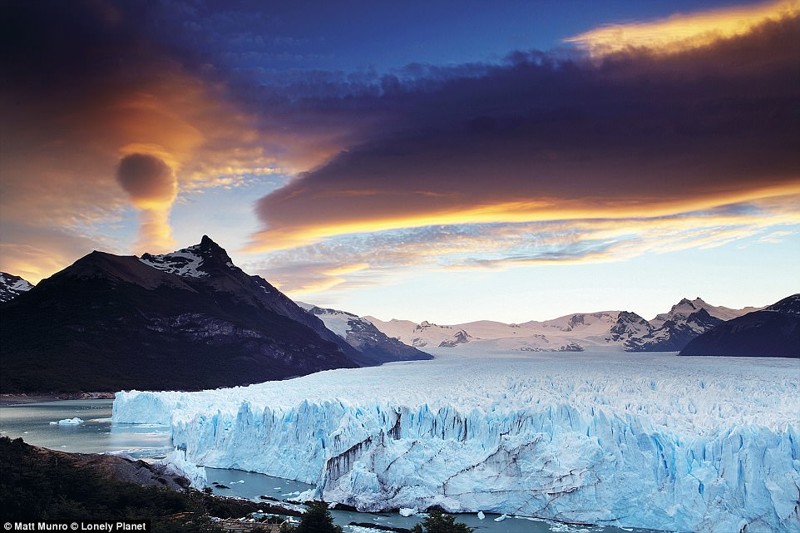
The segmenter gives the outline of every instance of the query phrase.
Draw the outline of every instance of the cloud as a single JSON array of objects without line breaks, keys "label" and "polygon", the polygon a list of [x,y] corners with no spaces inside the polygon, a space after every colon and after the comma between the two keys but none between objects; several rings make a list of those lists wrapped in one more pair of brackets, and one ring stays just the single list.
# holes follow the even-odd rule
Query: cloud
[{"label": "cloud", "polygon": [[[253,64],[250,51],[270,52],[303,44],[275,41],[255,4],[227,11],[195,2],[131,4],[99,0],[46,4],[13,0],[4,5],[0,47],[5,82],[0,89],[2,194],[0,204],[4,246],[23,251],[29,236],[50,244],[43,231],[55,227],[68,234],[97,238],[134,208],[141,210],[138,248],[169,246],[171,202],[210,188],[239,186],[254,175],[297,173],[287,185],[259,200],[255,208],[260,223],[248,251],[274,251],[263,269],[278,270],[287,288],[348,287],[394,275],[400,266],[424,264],[439,268],[499,268],[528,261],[576,261],[618,257],[657,234],[655,221],[720,210],[722,206],[773,203],[777,213],[800,191],[799,133],[793,106],[800,97],[800,24],[791,10],[763,17],[740,32],[709,32],[715,39],[660,55],[634,44],[613,55],[587,57],[572,53],[513,52],[502,64],[470,64],[442,67],[415,64],[390,74],[267,70]],[[119,173],[135,153],[171,172]],[[699,225],[713,235],[735,237],[736,216],[717,229]],[[622,225],[640,220],[650,229],[617,235]],[[688,228],[685,243],[701,246],[701,237]],[[86,242],[72,242],[77,255]],[[592,34],[580,40],[590,49]]]},{"label": "cloud", "polygon": [[774,22],[800,15],[800,3],[796,0],[780,0],[756,5],[730,7],[687,14],[677,14],[661,20],[646,22],[634,22],[606,25],[564,40],[568,43],[573,43],[586,50],[593,56],[601,56],[634,50],[644,50],[659,54],[670,54],[707,46],[718,40],[742,36],[752,32],[759,26],[769,22]]},{"label": "cloud", "polygon": [[75,230],[56,227],[42,227],[26,225],[17,225],[12,222],[0,225],[0,271],[14,273],[35,284],[44,278],[72,263],[79,257],[97,249],[114,252],[121,252],[112,239],[94,235],[90,237]]},{"label": "cloud", "polygon": [[685,212],[671,215],[631,218],[601,218],[538,222],[446,225],[345,235],[314,244],[275,252],[247,266],[267,277],[294,297],[317,296],[391,282],[420,271],[451,270],[494,270],[543,265],[618,262],[649,254],[665,254],[695,248],[711,248],[757,236],[764,242],[772,242],[776,237],[783,238],[800,233],[800,213],[794,207],[800,200],[799,195],[787,202],[768,199],[756,202],[729,205],[706,211]]},{"label": "cloud", "polygon": [[134,153],[124,156],[120,161],[117,171],[117,178],[120,184],[129,195],[133,204],[140,209],[157,209],[171,206],[177,195],[177,181],[173,171],[164,161],[154,155]]},{"label": "cloud", "polygon": [[[37,228],[59,227],[68,232],[102,238],[106,227],[119,221],[130,208],[142,209],[142,227],[137,252],[150,241],[163,247],[169,240],[168,205],[176,196],[215,187],[227,187],[245,177],[274,172],[278,165],[276,157],[268,153],[251,118],[236,105],[225,86],[196,63],[175,52],[155,32],[158,6],[81,0],[68,3],[5,2],[0,31],[0,62],[3,66],[3,86],[0,90],[0,114],[4,118],[0,136],[3,152],[0,162],[3,192],[0,196],[0,220],[11,230],[4,232],[4,243],[24,248],[23,228],[38,236]],[[118,178],[120,160],[135,153],[152,155],[170,168],[174,177],[161,182],[142,182],[132,179],[127,195]]]},{"label": "cloud", "polygon": [[[249,251],[270,251],[300,246],[347,234],[444,224],[502,223],[665,216],[772,197],[787,197],[800,192],[800,157],[794,148],[800,140],[792,105],[800,96],[797,74],[800,70],[800,25],[797,17],[762,23],[744,35],[719,40],[669,56],[634,52],[600,61],[574,58],[559,61],[543,53],[515,53],[504,66],[468,65],[384,84],[379,94],[360,93],[346,100],[351,116],[370,114],[378,125],[363,126],[363,138],[350,144],[326,163],[303,174],[258,202],[256,210],[264,228],[253,236]],[[333,116],[343,112],[341,99],[312,101],[317,112],[330,107]]]},{"label": "cloud", "polygon": [[121,159],[117,171],[117,178],[121,186],[128,194],[134,206],[141,210],[140,215],[141,224],[137,249],[143,251],[151,250],[157,252],[168,251],[174,244],[169,223],[169,212],[177,196],[178,186],[174,172],[164,161],[154,155],[134,153],[125,156]]}]

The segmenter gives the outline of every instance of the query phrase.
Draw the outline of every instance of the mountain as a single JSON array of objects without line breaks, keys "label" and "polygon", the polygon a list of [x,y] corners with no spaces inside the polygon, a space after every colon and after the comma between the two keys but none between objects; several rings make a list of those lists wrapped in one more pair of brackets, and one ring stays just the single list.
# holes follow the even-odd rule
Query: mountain
[{"label": "mountain", "polygon": [[371,365],[395,361],[424,360],[431,359],[432,356],[417,349],[407,345],[394,338],[390,338],[380,331],[369,321],[347,312],[300,303],[299,305],[309,313],[321,319],[327,328],[343,339],[362,355],[356,359],[359,363]]},{"label": "mountain", "polygon": [[757,307],[747,307],[740,309],[734,309],[722,306],[714,306],[697,297],[693,300],[689,300],[685,298],[671,308],[669,312],[660,314],[650,321],[651,325],[656,327],[660,327],[669,321],[678,322],[689,319],[691,315],[696,313],[701,310],[705,310],[709,315],[722,321],[730,320],[751,312],[759,310]]},{"label": "mountain", "polygon": [[749,313],[720,324],[689,342],[681,351],[679,355],[714,356],[796,357],[800,357],[800,294],[795,294],[761,310]]},{"label": "mountain", "polygon": [[234,265],[224,250],[205,235],[199,244],[166,255],[120,256],[94,251],[1,307],[0,342],[2,349],[0,388],[3,392],[57,391],[114,391],[122,389],[177,389],[194,390],[253,383],[302,375],[326,369],[355,366],[361,354],[325,327],[322,321],[300,308],[261,277],[248,275]]},{"label": "mountain", "polygon": [[0,272],[0,304],[11,300],[23,293],[28,291],[33,288],[32,284],[18,276]]},{"label": "mountain", "polygon": [[426,321],[419,323],[401,320],[382,321],[373,317],[365,317],[388,336],[417,347],[445,347],[457,349],[484,350],[488,352],[509,351],[580,351],[586,349],[612,349],[636,352],[679,351],[692,339],[725,321],[742,315],[756,308],[746,308],[740,310],[713,306],[697,298],[693,300],[683,299],[668,312],[657,315],[651,322],[635,313],[627,311],[606,311],[591,313],[576,313],[543,322],[532,321],[519,324],[508,324],[490,321],[480,321],[450,325],[439,325]]}]

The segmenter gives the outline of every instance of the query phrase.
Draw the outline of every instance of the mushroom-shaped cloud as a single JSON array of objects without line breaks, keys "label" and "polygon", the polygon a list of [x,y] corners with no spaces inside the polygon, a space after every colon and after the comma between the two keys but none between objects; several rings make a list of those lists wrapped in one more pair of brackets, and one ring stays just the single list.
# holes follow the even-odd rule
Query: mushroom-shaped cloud
[{"label": "mushroom-shaped cloud", "polygon": [[178,187],[176,176],[172,168],[160,158],[151,154],[134,153],[125,156],[121,159],[117,171],[117,180],[128,194],[133,205],[140,210],[140,227],[137,248],[141,250],[161,251],[169,249],[174,243],[169,222],[169,212],[177,195]]}]

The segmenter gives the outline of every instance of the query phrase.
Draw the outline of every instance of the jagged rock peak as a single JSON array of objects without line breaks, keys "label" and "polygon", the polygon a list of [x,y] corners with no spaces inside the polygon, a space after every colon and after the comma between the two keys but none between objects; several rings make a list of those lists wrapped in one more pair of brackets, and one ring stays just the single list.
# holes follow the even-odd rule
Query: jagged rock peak
[{"label": "jagged rock peak", "polygon": [[199,243],[170,253],[155,255],[146,253],[141,256],[140,260],[147,265],[160,270],[182,276],[195,277],[206,277],[213,266],[235,267],[226,251],[205,234]]},{"label": "jagged rock peak", "polygon": [[225,249],[220,246],[207,235],[203,235],[199,245],[195,246],[202,252],[207,252],[216,255],[220,256],[227,261],[231,261]]}]

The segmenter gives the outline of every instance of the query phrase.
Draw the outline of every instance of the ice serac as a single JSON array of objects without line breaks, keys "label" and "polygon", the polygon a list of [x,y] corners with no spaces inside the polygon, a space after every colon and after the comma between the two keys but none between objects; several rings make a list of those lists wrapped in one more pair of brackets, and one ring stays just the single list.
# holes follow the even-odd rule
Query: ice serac
[{"label": "ice serac", "polygon": [[190,464],[250,470],[316,484],[312,496],[349,504],[366,511],[439,506],[451,511],[513,514],[576,522],[684,531],[800,531],[800,362],[795,360],[689,359],[665,355],[622,354],[518,355],[487,359],[442,354],[435,361],[406,363],[396,366],[327,371],[288,381],[259,384],[243,388],[193,393],[118,392],[113,415],[116,422],[170,422],[173,442]]}]

